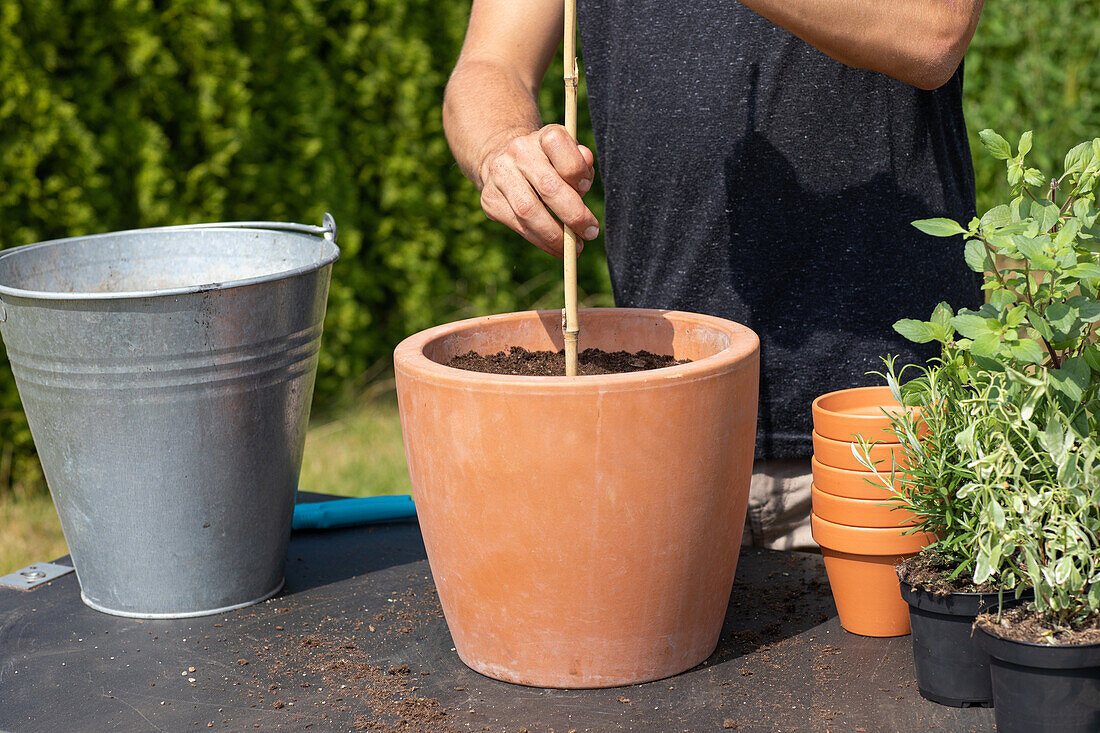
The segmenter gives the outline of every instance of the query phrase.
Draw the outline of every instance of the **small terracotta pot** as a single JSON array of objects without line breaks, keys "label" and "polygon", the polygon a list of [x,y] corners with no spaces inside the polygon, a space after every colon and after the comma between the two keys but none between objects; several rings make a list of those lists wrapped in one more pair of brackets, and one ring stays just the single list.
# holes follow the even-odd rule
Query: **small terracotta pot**
[{"label": "small terracotta pot", "polygon": [[908,606],[901,595],[895,567],[901,560],[916,554],[935,539],[932,535],[924,533],[905,535],[904,529],[851,527],[827,521],[811,513],[811,528],[814,539],[821,546],[824,562],[841,624],[847,631],[863,636],[886,637],[905,635],[910,632]]},{"label": "small terracotta pot", "polygon": [[[826,438],[814,431],[812,435],[814,457],[824,466],[856,471],[866,471],[869,470],[858,461],[852,451],[853,442]],[[904,466],[906,454],[901,444],[896,443],[877,443],[871,446],[868,457],[880,472],[888,472],[893,465]],[[862,449],[855,443],[857,452]]]},{"label": "small terracotta pot", "polygon": [[722,319],[686,313],[636,309],[593,309],[581,311],[581,347],[669,354],[692,363],[636,373],[573,377],[530,377],[477,373],[443,366],[452,356],[472,350],[485,355],[518,346],[531,350],[561,349],[561,311],[515,313],[463,321],[427,330],[403,341],[395,350],[395,369],[407,463],[428,558],[458,656],[474,670],[500,680],[544,687],[581,688],[634,684],[673,675],[703,662],[716,646],[728,604],[742,535],[753,459],[758,382],[758,338],[750,329]]},{"label": "small terracotta pot", "polygon": [[[811,460],[814,485],[822,492],[846,498],[883,501],[896,498],[892,489],[886,486],[871,471],[858,471],[835,468],[822,464],[815,455]],[[883,473],[883,479],[888,479],[888,474]]]},{"label": "small terracotta pot", "polygon": [[916,521],[913,514],[900,506],[896,499],[891,502],[881,500],[855,499],[833,495],[820,491],[817,487],[811,485],[812,511],[822,519],[842,525],[858,527],[891,528],[913,525]]},{"label": "small terracotta pot", "polygon": [[[858,434],[868,442],[882,442],[895,443],[899,440],[892,428],[888,413],[899,413],[903,408],[894,398],[888,386],[850,388],[824,394],[816,398],[812,404],[814,431],[824,437],[840,441],[855,441]],[[908,409],[919,411],[916,407]]]}]

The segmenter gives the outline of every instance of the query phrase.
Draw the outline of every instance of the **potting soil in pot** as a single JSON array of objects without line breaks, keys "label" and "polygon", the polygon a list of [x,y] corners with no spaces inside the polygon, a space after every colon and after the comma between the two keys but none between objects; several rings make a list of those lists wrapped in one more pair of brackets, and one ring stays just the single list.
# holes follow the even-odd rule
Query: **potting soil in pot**
[{"label": "potting soil in pot", "polygon": [[[453,357],[445,365],[455,368],[486,373],[531,376],[565,376],[565,360],[564,351],[531,351],[513,345],[507,353],[502,351],[489,355],[481,355],[473,351]],[[691,360],[677,360],[672,356],[654,354],[644,350],[632,353],[624,351],[608,352],[599,349],[589,348],[578,354],[578,375],[614,374],[648,370],[687,363]]]},{"label": "potting soil in pot", "polygon": [[[950,577],[955,568],[952,564],[936,554],[925,552],[906,559],[899,564],[898,573],[900,580],[938,596],[945,596],[952,593],[996,593],[1000,589],[995,584],[987,583],[975,585],[970,574],[962,574],[953,578]],[[1005,599],[1014,597],[1014,591],[1010,590],[1005,593]]]},{"label": "potting soil in pot", "polygon": [[995,614],[982,614],[976,621],[998,636],[1019,642],[1033,644],[1078,645],[1100,644],[1100,617],[1095,616],[1085,621],[1067,628],[1055,628],[1024,607],[1017,607],[1003,612],[999,620]]}]

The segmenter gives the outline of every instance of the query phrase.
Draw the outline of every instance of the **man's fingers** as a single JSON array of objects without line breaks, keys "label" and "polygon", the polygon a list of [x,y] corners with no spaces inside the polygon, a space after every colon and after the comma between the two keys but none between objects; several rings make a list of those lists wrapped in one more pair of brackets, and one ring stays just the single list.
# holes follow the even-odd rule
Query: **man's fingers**
[{"label": "man's fingers", "polygon": [[582,195],[591,188],[594,174],[590,150],[587,159],[578,145],[561,125],[549,125],[541,129],[538,136],[541,150],[561,177]]},{"label": "man's fingers", "polygon": [[578,145],[579,149],[585,161],[589,168],[592,168],[594,165],[594,154],[590,149],[583,145]]},{"label": "man's fingers", "polygon": [[577,233],[579,239],[592,240],[598,235],[599,225],[595,216],[585,205],[580,195],[559,173],[546,157],[537,153],[524,156],[517,160],[517,166],[539,197],[559,219]]},{"label": "man's fingers", "polygon": [[519,226],[514,228],[531,243],[558,258],[563,257],[563,233],[561,224],[554,219],[532,186],[518,169],[502,176],[497,183]]}]

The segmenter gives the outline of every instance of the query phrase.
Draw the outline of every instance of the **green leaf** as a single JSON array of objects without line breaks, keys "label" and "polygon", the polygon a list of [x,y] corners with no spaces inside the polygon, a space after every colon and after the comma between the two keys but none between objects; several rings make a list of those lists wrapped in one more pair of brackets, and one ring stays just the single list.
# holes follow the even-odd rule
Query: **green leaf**
[{"label": "green leaf", "polygon": [[1033,132],[1029,130],[1024,132],[1021,136],[1018,149],[1018,152],[1021,157],[1027,154],[1031,150],[1032,146]]},{"label": "green leaf", "polygon": [[1073,568],[1071,556],[1064,556],[1056,562],[1054,570],[1054,580],[1056,584],[1061,585],[1067,581]]},{"label": "green leaf", "polygon": [[1068,338],[1074,326],[1078,319],[1079,311],[1075,308],[1065,303],[1053,303],[1046,309],[1045,316],[1047,321],[1055,331],[1055,336],[1059,341],[1062,338]]},{"label": "green leaf", "polygon": [[1046,178],[1042,174],[1040,170],[1033,168],[1024,168],[1023,177],[1025,183],[1030,186],[1041,186],[1046,182]]},{"label": "green leaf", "polygon": [[1041,578],[1041,571],[1035,555],[1031,548],[1025,547],[1024,551],[1028,577],[1034,583],[1038,582]]},{"label": "green leaf", "polygon": [[1048,253],[1049,238],[1043,236],[1029,237],[1025,235],[1018,235],[1013,237],[1013,241],[1022,256],[1036,269],[1048,271],[1056,267],[1056,262]]},{"label": "green leaf", "polygon": [[[976,314],[968,313],[963,313],[956,316],[951,319],[951,324],[959,333],[968,338],[974,339],[992,332],[999,330],[1000,324],[993,319],[988,319]],[[997,325],[992,326],[991,321]]]},{"label": "green leaf", "polygon": [[1013,305],[1016,301],[1016,296],[1011,290],[1003,289],[992,292],[989,298],[989,303],[999,310],[1003,310]]},{"label": "green leaf", "polygon": [[978,272],[984,272],[988,262],[987,252],[985,247],[980,240],[972,239],[966,242],[964,246],[964,260],[971,270]]},{"label": "green leaf", "polygon": [[1066,272],[1068,276],[1080,279],[1100,278],[1100,265],[1093,263],[1080,263]]},{"label": "green leaf", "polygon": [[1062,227],[1057,234],[1054,240],[1054,246],[1058,249],[1069,246],[1073,243],[1080,230],[1080,222],[1076,219],[1069,219]]},{"label": "green leaf", "polygon": [[1080,402],[1089,383],[1091,376],[1091,369],[1083,357],[1075,357],[1066,360],[1061,368],[1050,372],[1051,383],[1054,388],[1074,403]]},{"label": "green leaf", "polygon": [[989,508],[993,524],[998,529],[1004,529],[1005,523],[1005,514],[1003,509],[994,497],[991,501]]},{"label": "green leaf", "polygon": [[1100,301],[1095,300],[1081,296],[1076,296],[1066,301],[1078,309],[1080,319],[1086,323],[1093,323],[1100,319]]},{"label": "green leaf", "polygon": [[1040,445],[1047,453],[1054,454],[1058,452],[1062,446],[1064,434],[1059,424],[1056,419],[1052,419],[1047,424],[1043,432],[1038,434],[1038,441]]},{"label": "green leaf", "polygon": [[955,435],[954,442],[957,447],[963,450],[969,449],[974,443],[974,432],[977,426],[977,423],[969,423],[967,427],[960,431]]},{"label": "green leaf", "polygon": [[945,302],[940,302],[934,309],[930,320],[934,323],[944,326],[945,328],[949,326],[950,319],[953,317],[954,313],[950,305]]},{"label": "green leaf", "polygon": [[1060,216],[1060,210],[1058,206],[1046,199],[1032,202],[1030,216],[1038,222],[1040,231],[1044,232],[1048,232],[1058,223]]},{"label": "green leaf", "polygon": [[1027,304],[1021,303],[1011,308],[1004,314],[1003,321],[1008,328],[1015,330],[1020,326],[1029,308]]},{"label": "green leaf", "polygon": [[1014,187],[1022,181],[1024,173],[1024,167],[1019,163],[1014,161],[1010,161],[1007,168],[1007,179],[1010,185]]},{"label": "green leaf", "polygon": [[982,335],[974,338],[969,351],[976,356],[982,356],[990,358],[994,357],[1003,341],[999,333],[986,333]]},{"label": "green leaf", "polygon": [[967,230],[953,220],[945,218],[932,218],[928,219],[913,221],[912,225],[919,230],[932,236],[941,237],[949,237],[967,233]]},{"label": "green leaf", "polygon": [[1039,343],[1031,339],[1021,339],[1018,343],[1011,345],[1010,350],[1014,358],[1024,362],[1035,364],[1042,364],[1044,357],[1044,352]]},{"label": "green leaf", "polygon": [[917,343],[925,343],[936,340],[936,334],[933,328],[933,324],[913,319],[901,319],[893,325],[894,330],[907,339]]},{"label": "green leaf", "polygon": [[988,211],[981,217],[980,224],[982,230],[997,229],[1012,225],[1012,215],[1011,211],[1007,205],[1002,204],[993,208]]},{"label": "green leaf", "polygon": [[1011,157],[1011,148],[1008,142],[1001,136],[991,129],[985,129],[979,132],[979,137],[984,145],[994,158],[1005,160]]},{"label": "green leaf", "polygon": [[1029,311],[1027,317],[1028,323],[1038,332],[1040,336],[1048,341],[1052,340],[1054,337],[1053,331],[1047,321],[1037,311]]},{"label": "green leaf", "polygon": [[1072,148],[1067,154],[1064,163],[1064,172],[1079,172],[1083,170],[1087,162],[1092,156],[1092,147],[1090,142],[1084,142]]},{"label": "green leaf", "polygon": [[1093,371],[1100,372],[1100,350],[1095,346],[1091,346],[1084,350],[1083,356],[1087,363]]}]

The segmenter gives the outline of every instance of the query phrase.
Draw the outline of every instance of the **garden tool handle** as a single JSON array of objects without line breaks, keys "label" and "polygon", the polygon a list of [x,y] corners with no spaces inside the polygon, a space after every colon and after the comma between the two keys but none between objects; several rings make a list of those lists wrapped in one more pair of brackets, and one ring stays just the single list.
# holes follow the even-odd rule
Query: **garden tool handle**
[{"label": "garden tool handle", "polygon": [[302,503],[295,506],[292,523],[292,530],[313,529],[330,529],[355,526],[366,524],[415,518],[417,513],[411,495],[394,495],[340,499],[317,502]]}]

